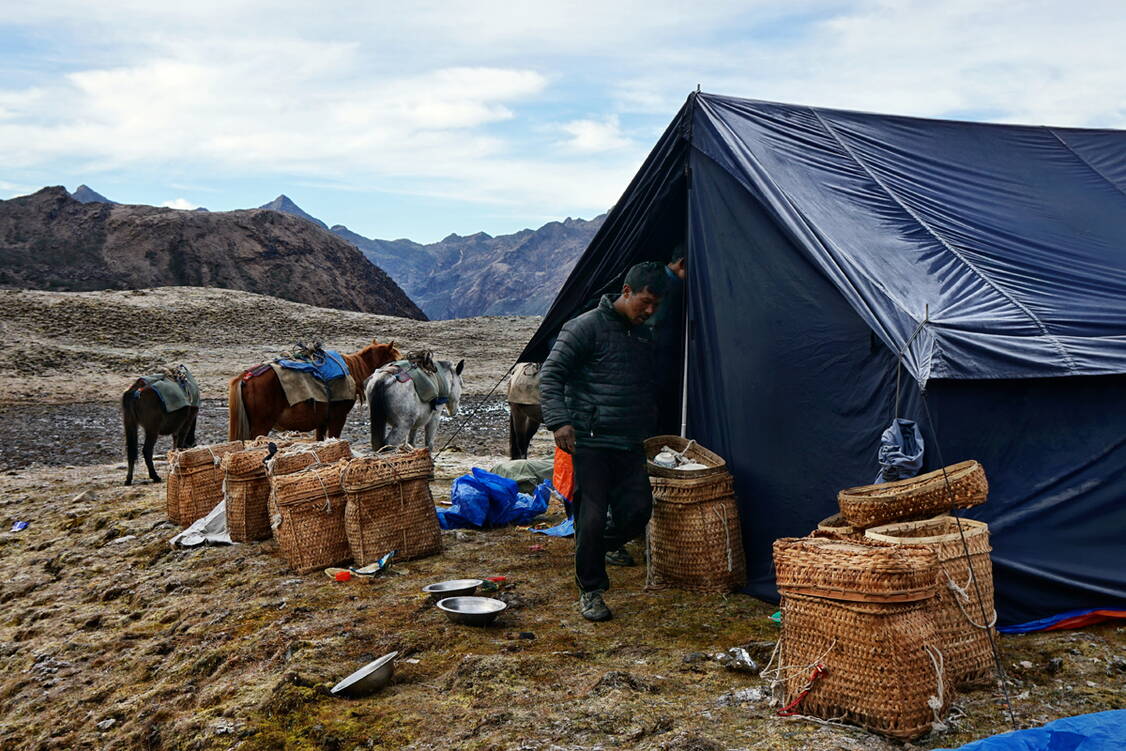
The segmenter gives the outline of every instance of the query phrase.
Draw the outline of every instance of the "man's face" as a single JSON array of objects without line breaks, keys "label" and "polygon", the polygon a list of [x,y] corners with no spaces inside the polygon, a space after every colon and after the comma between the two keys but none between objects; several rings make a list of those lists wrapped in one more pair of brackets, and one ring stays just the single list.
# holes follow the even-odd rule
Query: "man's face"
[{"label": "man's face", "polygon": [[661,302],[661,296],[654,294],[647,286],[638,292],[633,291],[629,285],[624,285],[621,300],[621,311],[634,327],[643,323],[654,314]]}]

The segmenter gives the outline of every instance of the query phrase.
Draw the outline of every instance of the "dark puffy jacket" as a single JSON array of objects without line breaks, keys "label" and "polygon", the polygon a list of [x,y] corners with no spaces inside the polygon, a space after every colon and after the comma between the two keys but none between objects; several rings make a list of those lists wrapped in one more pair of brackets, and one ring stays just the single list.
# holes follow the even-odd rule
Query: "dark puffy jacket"
[{"label": "dark puffy jacket", "polygon": [[657,408],[655,400],[655,348],[651,326],[631,326],[613,307],[614,295],[605,295],[597,308],[575,318],[565,324],[541,370],[541,401],[544,423],[553,431],[569,423],[575,428],[577,444],[585,446],[639,450],[644,439],[652,434],[656,426]]}]

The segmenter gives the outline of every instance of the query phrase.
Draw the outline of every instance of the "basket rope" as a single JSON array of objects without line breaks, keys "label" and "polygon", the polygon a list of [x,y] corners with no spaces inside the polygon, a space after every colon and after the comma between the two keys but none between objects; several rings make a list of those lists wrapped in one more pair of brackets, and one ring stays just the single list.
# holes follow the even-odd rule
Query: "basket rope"
[{"label": "basket rope", "polygon": [[942,721],[941,714],[944,703],[944,659],[941,650],[925,643],[922,648],[933,664],[936,675],[936,694],[928,697],[927,704],[934,714],[934,722],[932,726],[935,732],[941,732],[947,729],[946,723]]},{"label": "basket rope", "polygon": [[[715,507],[710,510],[722,521],[725,538],[727,565],[728,572],[732,572],[734,569],[733,555],[726,511],[726,507],[720,507],[719,511]],[[718,512],[722,511],[722,516]]]},{"label": "basket rope", "polygon": [[960,587],[946,569],[941,567],[942,572],[947,580],[947,585],[954,595],[954,601],[958,606],[966,620],[972,627],[983,630],[992,629],[997,623],[997,612],[994,608],[993,616],[989,623],[984,625],[977,623],[967,611],[964,604],[972,602],[967,589],[976,582],[973,569],[969,567],[967,583]]},{"label": "basket rope", "polygon": [[787,666],[782,663],[782,641],[781,637],[776,641],[774,649],[766,666],[759,674],[763,679],[768,681],[772,691],[779,685],[783,684],[794,676],[811,670],[824,661],[837,645],[838,641],[835,636],[829,646],[817,658],[806,665],[796,666]]}]

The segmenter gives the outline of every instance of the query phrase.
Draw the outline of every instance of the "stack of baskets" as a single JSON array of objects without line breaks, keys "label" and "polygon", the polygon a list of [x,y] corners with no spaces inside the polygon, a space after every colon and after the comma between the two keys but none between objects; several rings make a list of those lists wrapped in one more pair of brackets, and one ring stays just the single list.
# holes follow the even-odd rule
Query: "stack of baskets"
[{"label": "stack of baskets", "polygon": [[202,446],[190,449],[170,451],[168,455],[170,470],[166,487],[166,508],[169,519],[183,528],[206,515],[223,500],[223,471],[220,465],[222,459],[226,454],[243,450],[244,444],[242,440]]},{"label": "stack of baskets", "polygon": [[266,461],[269,456],[271,442],[279,451],[271,459],[274,475],[286,474],[319,463],[331,463],[351,456],[349,442],[335,439],[319,442],[300,442],[290,439],[271,440],[262,437],[247,443],[244,450],[226,455],[221,464],[224,474],[223,488],[226,505],[228,530],[233,542],[244,542],[265,540],[271,537],[268,503],[271,487]]},{"label": "stack of baskets", "polygon": [[440,531],[429,483],[433,473],[433,464],[429,451],[425,449],[387,451],[352,461],[343,471],[341,482],[347,501],[344,520],[348,542],[357,565],[363,566],[376,561],[391,550],[396,550],[396,560],[408,560],[428,556],[441,551]]},{"label": "stack of baskets", "polygon": [[783,714],[800,714],[847,721],[895,738],[910,740],[925,734],[945,713],[952,697],[949,671],[941,653],[930,607],[937,594],[938,561],[934,552],[924,547],[902,546],[817,531],[807,538],[785,538],[775,541],[773,553],[779,591],[782,596],[782,635],[771,666],[765,672],[782,691]]},{"label": "stack of baskets", "polygon": [[[647,538],[649,547],[649,586],[668,587],[701,592],[728,592],[741,588],[745,581],[745,564],[739,518],[732,477],[721,457],[691,441],[677,436],[663,435],[650,438],[645,443],[648,470],[654,498],[652,516]],[[697,464],[704,465],[704,469],[677,469],[658,466],[652,460],[666,445]]]},{"label": "stack of baskets", "polygon": [[[799,712],[828,718],[841,717],[898,738],[912,738],[929,728],[927,703],[920,706],[918,676],[936,676],[936,668],[920,672],[918,665],[941,666],[942,691],[936,695],[933,680],[925,683],[927,694],[947,703],[955,686],[976,686],[990,683],[993,670],[991,631],[995,621],[988,527],[984,523],[935,514],[985,503],[989,490],[984,470],[977,461],[966,461],[906,480],[846,489],[837,494],[841,512],[821,522],[809,537],[781,539],[774,545],[778,584],[783,596],[783,634],[779,646],[786,669],[806,667],[805,659],[827,646],[816,639],[835,640],[835,659],[825,659],[826,676],[836,675],[850,686],[852,705],[833,693],[827,677],[811,688],[792,675],[779,676],[787,704],[797,702]],[[898,585],[903,560],[894,556],[925,556],[933,563],[915,568],[931,592],[924,598]],[[872,671],[890,674],[902,684],[898,698],[873,684],[863,689],[853,683]],[[877,648],[868,635],[856,631],[858,618],[873,627],[875,617],[888,619],[894,616],[903,621],[887,620],[881,636],[896,653]],[[872,580],[840,570],[850,548],[853,564],[865,566]],[[852,655],[867,655],[867,666],[847,660]],[[902,672],[907,658],[918,662],[913,672]],[[880,716],[880,712],[900,712],[896,718]],[[832,583],[843,575],[844,583]]]}]

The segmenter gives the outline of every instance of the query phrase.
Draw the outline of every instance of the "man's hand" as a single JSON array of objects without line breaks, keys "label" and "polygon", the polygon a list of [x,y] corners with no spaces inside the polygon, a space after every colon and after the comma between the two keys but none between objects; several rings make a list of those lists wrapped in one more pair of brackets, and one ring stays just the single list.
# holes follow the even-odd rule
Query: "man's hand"
[{"label": "man's hand", "polygon": [[685,258],[681,257],[667,264],[669,270],[677,276],[682,282],[686,277],[686,271]]},{"label": "man's hand", "polygon": [[569,424],[561,427],[554,431],[555,442],[557,447],[566,453],[573,454],[575,449],[575,432],[573,426]]}]

